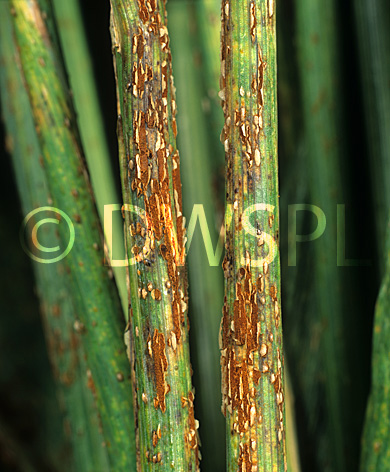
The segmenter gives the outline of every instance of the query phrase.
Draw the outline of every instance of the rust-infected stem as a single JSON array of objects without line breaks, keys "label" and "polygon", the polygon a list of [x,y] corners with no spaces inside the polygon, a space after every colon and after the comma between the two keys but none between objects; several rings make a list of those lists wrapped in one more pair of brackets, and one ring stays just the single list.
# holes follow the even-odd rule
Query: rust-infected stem
[{"label": "rust-infected stem", "polygon": [[221,139],[226,151],[226,252],[223,265],[225,276],[225,300],[221,330],[221,351],[223,408],[227,421],[227,451],[228,471],[287,471],[285,437],[282,336],[280,290],[278,176],[277,151],[276,66],[275,10],[274,0],[222,0],[221,96],[225,118]]},{"label": "rust-infected stem", "polygon": [[198,466],[198,437],[193,405],[194,397],[191,380],[188,339],[187,306],[187,283],[184,262],[185,229],[182,207],[179,156],[176,144],[175,102],[165,4],[156,0],[132,2],[128,0],[112,0],[111,28],[117,85],[121,160],[128,169],[122,175],[123,196],[125,205],[125,226],[129,261],[130,299],[131,303],[128,336],[130,360],[134,370],[134,390],[137,416],[138,470],[196,470]]}]

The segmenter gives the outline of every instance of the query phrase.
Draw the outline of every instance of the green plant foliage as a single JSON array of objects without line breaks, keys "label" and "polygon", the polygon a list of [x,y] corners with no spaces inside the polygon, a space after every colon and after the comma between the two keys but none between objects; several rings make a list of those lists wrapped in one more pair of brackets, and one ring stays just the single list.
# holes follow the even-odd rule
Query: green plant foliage
[{"label": "green plant foliage", "polygon": [[[94,409],[90,397],[91,393],[100,419],[91,427],[102,431],[109,466],[115,470],[132,465],[134,460],[134,445],[131,415],[130,373],[121,336],[121,308],[116,288],[110,275],[102,260],[103,250],[102,235],[83,159],[73,112],[71,107],[63,68],[55,41],[50,40],[55,30],[50,5],[46,2],[11,2],[11,11],[18,50],[17,58],[28,94],[34,126],[38,139],[40,156],[48,188],[44,197],[54,206],[74,219],[75,244],[66,259],[72,295],[72,301],[63,294],[64,303],[73,303],[66,310],[73,312],[71,319],[66,322],[64,330],[72,341],[73,328],[81,335],[84,350],[79,363],[82,374],[80,384],[88,386],[86,418],[81,417],[83,409],[75,413],[81,422],[89,422],[89,417]],[[58,228],[61,243],[65,248],[69,240],[69,228],[63,223]],[[77,357],[77,344],[71,341],[67,343],[65,338],[64,344],[69,346],[69,364]],[[93,452],[81,452],[82,460],[91,462],[90,457]],[[73,398],[73,404],[81,407],[80,397]],[[101,441],[91,440],[100,443],[98,456],[101,452]],[[97,432],[91,432],[92,439]]]}]

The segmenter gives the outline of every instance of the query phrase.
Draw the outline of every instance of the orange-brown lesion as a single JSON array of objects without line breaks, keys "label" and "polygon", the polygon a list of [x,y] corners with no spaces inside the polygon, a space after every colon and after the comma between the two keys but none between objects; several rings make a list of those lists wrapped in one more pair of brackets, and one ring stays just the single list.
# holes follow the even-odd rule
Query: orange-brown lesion
[{"label": "orange-brown lesion", "polygon": [[188,391],[188,398],[181,396],[181,403],[183,408],[188,408],[188,428],[184,435],[184,442],[187,447],[187,451],[191,454],[195,450],[196,464],[196,470],[199,470],[199,439],[197,430],[198,430],[199,425],[197,420],[195,420],[194,413],[194,395],[192,391]]},{"label": "orange-brown lesion", "polygon": [[166,407],[165,396],[168,390],[168,386],[166,382],[165,377],[168,367],[168,363],[165,350],[165,338],[163,333],[159,333],[157,329],[155,329],[153,337],[151,341],[151,352],[154,364],[154,369],[156,385],[156,396],[154,399],[154,404],[155,408],[159,407],[163,413],[166,411]]},{"label": "orange-brown lesion", "polygon": [[260,324],[260,311],[257,299],[259,290],[264,291],[264,276],[259,277],[253,283],[250,265],[250,258],[246,257],[246,267],[240,267],[236,275],[232,313],[230,312],[226,297],[223,312],[223,317],[221,327],[222,341],[221,350],[223,409],[224,415],[228,412],[231,418],[231,425],[232,433],[239,435],[239,470],[246,470],[245,467],[256,465],[257,461],[256,445],[257,429],[260,422],[261,414],[256,392],[261,376],[269,372],[269,366],[266,361],[268,354],[268,346],[265,340],[261,341]]}]

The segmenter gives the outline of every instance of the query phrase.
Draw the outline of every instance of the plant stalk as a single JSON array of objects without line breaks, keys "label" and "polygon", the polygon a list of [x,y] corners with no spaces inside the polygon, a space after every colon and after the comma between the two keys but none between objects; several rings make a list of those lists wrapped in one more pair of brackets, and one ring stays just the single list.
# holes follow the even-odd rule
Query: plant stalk
[{"label": "plant stalk", "polygon": [[[104,223],[104,211],[105,205],[118,204],[120,200],[115,184],[110,156],[96,84],[86,35],[79,0],[53,0],[54,11],[66,67],[72,92],[82,144],[84,150],[94,192],[100,221]],[[122,304],[123,310],[126,315],[128,306],[125,267],[116,265],[112,260],[122,260],[124,255],[123,238],[123,230],[120,220],[113,213],[112,224],[107,224],[103,231],[112,230],[105,234],[108,247],[108,262],[112,262],[112,267]]]},{"label": "plant stalk", "polygon": [[[177,88],[176,99],[178,106],[178,136],[177,140],[181,153],[181,170],[183,186],[183,202],[184,214],[189,216],[187,249],[188,271],[190,286],[190,320],[195,349],[192,356],[195,372],[194,383],[198,394],[196,400],[197,412],[200,422],[200,438],[202,445],[202,469],[213,471],[223,470],[225,466],[224,419],[220,410],[220,373],[218,341],[220,318],[220,308],[223,302],[223,280],[221,266],[223,246],[223,228],[217,226],[217,208],[213,183],[215,178],[213,162],[215,155],[208,144],[208,133],[210,121],[202,108],[203,91],[201,70],[197,60],[197,38],[195,34],[195,5],[181,2],[172,2],[168,4],[175,84]],[[219,147],[222,155],[223,148],[218,140]]]},{"label": "plant stalk", "polygon": [[[66,247],[69,241],[69,229],[73,226],[75,235],[73,246],[66,258],[67,268],[70,274],[71,288],[74,301],[74,322],[85,350],[85,363],[81,363],[82,373],[82,383],[88,386],[94,398],[100,420],[94,427],[102,431],[110,469],[115,470],[131,469],[134,465],[132,414],[130,395],[130,372],[122,340],[122,323],[120,302],[116,288],[108,269],[103,264],[103,238],[88,177],[65,76],[64,67],[59,53],[51,4],[46,1],[29,0],[23,2],[9,1],[18,49],[17,62],[21,71],[24,85],[27,92],[40,148],[41,160],[47,182],[50,204],[67,214],[73,223],[68,227],[62,217],[58,229],[62,247]],[[76,346],[71,344],[71,356]]]},{"label": "plant stalk", "polygon": [[[372,358],[372,372],[370,396],[368,402],[362,441],[360,472],[384,472],[390,470],[390,431],[388,419],[390,415],[389,390],[390,378],[390,362],[389,358],[390,342],[390,237],[388,237],[384,257],[386,270],[376,304],[374,326]],[[387,227],[388,235],[390,235],[390,223]]]},{"label": "plant stalk", "polygon": [[223,267],[225,275],[225,301],[223,309],[221,350],[223,410],[227,424],[227,470],[287,471],[285,428],[284,374],[280,289],[277,125],[275,4],[273,0],[242,1],[223,0],[222,4],[221,65],[221,96],[225,119],[222,138],[226,154],[226,214],[225,219],[226,237]]},{"label": "plant stalk", "polygon": [[154,0],[147,3],[124,0],[111,0],[111,29],[118,98],[118,134],[122,175],[126,239],[129,261],[130,309],[128,337],[130,362],[133,369],[135,410],[137,415],[137,466],[140,471],[154,470],[157,466],[162,470],[198,470],[198,425],[194,417],[194,395],[192,387],[189,353],[187,309],[188,303],[185,261],[185,229],[182,205],[179,156],[176,144],[177,126],[175,116],[176,105],[173,84],[165,4]]}]

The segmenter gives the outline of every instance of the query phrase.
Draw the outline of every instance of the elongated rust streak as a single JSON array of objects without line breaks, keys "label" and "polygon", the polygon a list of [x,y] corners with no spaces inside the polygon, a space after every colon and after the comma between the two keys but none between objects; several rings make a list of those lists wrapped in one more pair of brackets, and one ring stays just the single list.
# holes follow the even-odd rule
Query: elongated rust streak
[{"label": "elongated rust streak", "polygon": [[250,458],[249,448],[249,444],[240,444],[239,447],[239,458],[238,463],[240,472],[241,471],[252,471],[252,462]]},{"label": "elongated rust streak", "polygon": [[254,43],[256,39],[256,25],[257,27],[256,10],[255,3],[253,0],[250,5],[250,31],[252,42]]},{"label": "elongated rust streak", "polygon": [[163,333],[159,333],[157,329],[155,329],[152,341],[151,348],[154,364],[154,369],[156,381],[156,389],[157,395],[154,400],[156,408],[160,407],[161,411],[164,413],[166,410],[165,396],[167,388],[167,385],[165,379],[165,373],[168,367],[168,363],[165,351],[165,339]]},{"label": "elongated rust streak", "polygon": [[[158,73],[154,72],[144,57],[145,68],[141,59],[145,49],[151,39],[139,29],[137,34],[132,38],[133,50],[137,52],[140,61],[133,64],[132,80],[133,92],[137,97],[141,98],[145,90],[149,97],[146,110],[135,109],[133,116],[133,141],[138,152],[135,159],[134,177],[130,188],[139,196],[143,195],[145,204],[148,236],[152,244],[154,240],[163,241],[160,245],[160,254],[166,261],[169,279],[172,286],[172,310],[174,330],[177,343],[181,337],[181,325],[184,320],[183,306],[180,296],[180,281],[177,268],[184,265],[185,247],[184,249],[185,234],[183,216],[181,211],[182,205],[179,158],[178,152],[173,150],[172,146],[165,141],[168,111],[167,105],[168,89],[171,85],[170,62],[164,60],[160,67],[161,83],[161,96],[150,94],[144,84],[149,80],[158,79]],[[159,41],[169,53],[167,31],[165,26],[158,24]],[[142,20],[146,25],[153,18],[159,22],[159,16],[153,16],[145,6],[142,11]],[[171,196],[169,178],[168,159],[172,159],[172,170],[173,202]],[[147,251],[140,251],[139,261],[145,258]],[[154,300],[160,300],[160,291],[156,291]],[[155,30],[154,25],[151,30]]]},{"label": "elongated rust streak", "polygon": [[[252,284],[250,267],[249,262],[246,268],[241,267],[238,272],[238,281],[236,285],[236,299],[233,306],[233,320],[230,325],[228,319],[229,313],[225,296],[225,302],[223,310],[222,329],[222,354],[221,358],[223,381],[222,391],[223,397],[222,410],[226,415],[226,409],[237,412],[237,423],[235,427],[237,433],[245,433],[248,429],[251,419],[251,411],[255,408],[250,402],[250,391],[253,386],[257,385],[261,374],[259,370],[254,367],[253,352],[259,350],[259,333],[258,306],[256,301],[257,293],[257,286]],[[233,346],[244,346],[244,354],[242,358],[238,359]]]},{"label": "elongated rust streak", "polygon": [[190,449],[197,449],[198,445],[198,440],[196,431],[197,429],[196,421],[194,417],[194,396],[191,390],[188,394],[188,398],[186,404],[189,409],[189,425],[188,423],[189,428],[187,433],[185,437],[185,441],[189,444]]},{"label": "elongated rust streak", "polygon": [[[147,160],[143,166],[140,158],[141,177],[134,186],[134,190],[141,189],[144,193],[146,214],[148,221],[148,233],[151,239],[162,240],[164,237],[164,243],[160,244],[160,255],[166,260],[169,278],[172,288],[172,306],[173,322],[175,331],[176,339],[179,343],[181,336],[181,325],[184,320],[184,313],[182,306],[180,295],[180,281],[178,273],[178,266],[183,265],[184,261],[184,232],[181,213],[177,220],[176,228],[172,221],[171,200],[169,192],[168,173],[166,170],[162,173],[164,193],[160,190],[160,185],[158,181],[152,179],[152,191],[149,197],[146,193],[148,180],[147,168]],[[181,195],[176,188],[180,186],[179,174],[176,173],[174,183],[175,194],[177,201],[177,207],[181,209]],[[153,298],[157,301],[161,299],[161,294],[160,290],[156,289]],[[166,160],[161,154],[159,158],[161,166],[166,167]],[[141,136],[140,143],[143,135],[142,133],[137,133],[137,136]],[[142,151],[141,145],[139,150]]]}]

